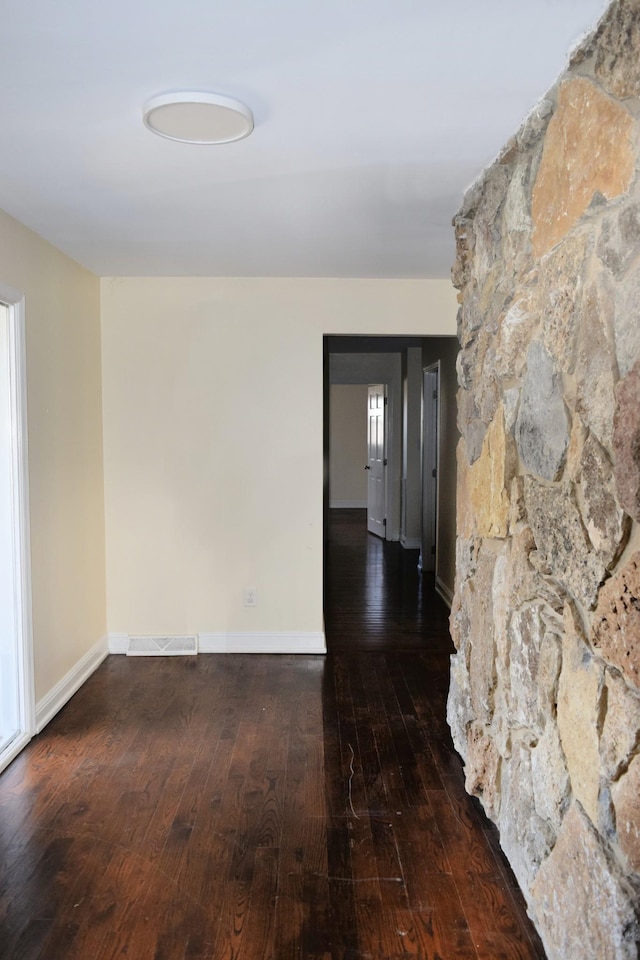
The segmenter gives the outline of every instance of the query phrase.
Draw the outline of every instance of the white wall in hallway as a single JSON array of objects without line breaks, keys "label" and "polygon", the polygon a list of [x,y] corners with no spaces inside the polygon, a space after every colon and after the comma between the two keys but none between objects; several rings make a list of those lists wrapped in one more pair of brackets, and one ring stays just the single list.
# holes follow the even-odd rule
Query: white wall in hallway
[{"label": "white wall in hallway", "polygon": [[365,506],[367,501],[367,475],[364,468],[367,461],[367,386],[360,384],[332,384],[330,390],[330,506]]}]

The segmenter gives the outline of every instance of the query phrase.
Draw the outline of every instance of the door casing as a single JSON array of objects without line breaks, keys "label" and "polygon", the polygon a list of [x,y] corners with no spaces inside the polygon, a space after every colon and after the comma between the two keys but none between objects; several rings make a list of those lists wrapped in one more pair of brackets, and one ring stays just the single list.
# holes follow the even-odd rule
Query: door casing
[{"label": "door casing", "polygon": [[367,530],[385,539],[387,518],[387,486],[386,482],[387,460],[387,389],[385,384],[369,384],[368,389],[367,430],[367,441],[368,461],[366,467],[368,471],[367,480]]},{"label": "door casing", "polygon": [[439,470],[438,458],[439,427],[440,361],[423,369],[423,399],[422,486],[423,490],[422,503],[422,543],[420,565],[423,572],[431,572],[437,569],[438,530],[437,517]]},{"label": "door casing", "polygon": [[3,428],[9,472],[10,501],[5,524],[11,542],[4,576],[12,600],[11,637],[5,637],[2,642],[15,643],[15,669],[17,729],[15,734],[0,752],[0,771],[23,749],[35,732],[35,702],[33,657],[29,503],[26,368],[25,303],[23,292],[0,283],[0,301],[7,307],[4,333],[8,378],[7,402],[2,404]]}]

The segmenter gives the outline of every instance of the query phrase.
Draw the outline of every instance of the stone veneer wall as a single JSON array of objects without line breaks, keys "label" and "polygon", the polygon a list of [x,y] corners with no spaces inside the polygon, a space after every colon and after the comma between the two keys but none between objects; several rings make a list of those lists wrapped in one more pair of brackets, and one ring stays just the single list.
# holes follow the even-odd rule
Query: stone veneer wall
[{"label": "stone veneer wall", "polygon": [[593,35],[574,53],[564,75],[466,197],[455,221],[458,254],[453,279],[460,292],[458,537],[456,587],[451,623],[455,647],[448,715],[456,747],[464,759],[467,786],[499,826],[501,842],[520,883],[551,960],[602,960],[638,957],[640,879],[640,299],[640,0],[613,2]]}]

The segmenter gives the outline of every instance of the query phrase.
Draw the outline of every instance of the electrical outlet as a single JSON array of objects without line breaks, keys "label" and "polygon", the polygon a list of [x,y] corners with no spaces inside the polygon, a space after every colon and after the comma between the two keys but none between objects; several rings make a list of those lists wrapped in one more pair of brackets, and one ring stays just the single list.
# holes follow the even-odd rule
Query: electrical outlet
[{"label": "electrical outlet", "polygon": [[244,587],[244,605],[247,607],[253,607],[257,606],[257,591],[255,587]]}]

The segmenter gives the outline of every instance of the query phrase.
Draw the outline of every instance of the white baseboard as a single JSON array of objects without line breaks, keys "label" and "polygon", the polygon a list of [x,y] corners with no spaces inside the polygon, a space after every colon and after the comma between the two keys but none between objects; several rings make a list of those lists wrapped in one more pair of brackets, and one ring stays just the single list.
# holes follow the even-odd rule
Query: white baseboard
[{"label": "white baseboard", "polygon": [[436,575],[435,584],[435,589],[438,594],[451,610],[453,599],[453,593],[447,585]]},{"label": "white baseboard", "polygon": [[402,547],[406,549],[421,549],[421,539],[419,538],[401,537],[400,540]]},{"label": "white baseboard", "polygon": [[42,730],[96,669],[109,653],[107,638],[103,636],[78,662],[36,705],[36,734]]},{"label": "white baseboard", "polygon": [[[200,633],[197,640],[197,650],[199,654],[213,653],[322,654],[326,654],[326,642],[324,632],[222,632]],[[128,634],[114,633],[108,637],[108,651],[112,654],[127,654],[130,638]]]},{"label": "white baseboard", "polygon": [[290,654],[325,654],[327,649],[324,632],[249,632],[219,633],[199,633],[199,653]]},{"label": "white baseboard", "polygon": [[332,500],[329,505],[331,509],[367,509],[367,500],[362,501],[358,500]]},{"label": "white baseboard", "polygon": [[109,654],[122,654],[126,655],[129,644],[129,635],[124,633],[108,633],[108,650]]},{"label": "white baseboard", "polygon": [[13,740],[0,754],[0,774],[27,745],[31,741],[32,733],[24,733]]}]

